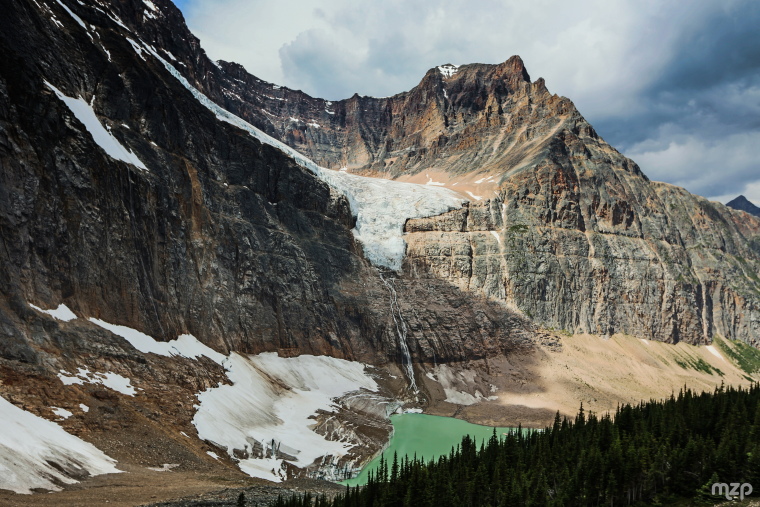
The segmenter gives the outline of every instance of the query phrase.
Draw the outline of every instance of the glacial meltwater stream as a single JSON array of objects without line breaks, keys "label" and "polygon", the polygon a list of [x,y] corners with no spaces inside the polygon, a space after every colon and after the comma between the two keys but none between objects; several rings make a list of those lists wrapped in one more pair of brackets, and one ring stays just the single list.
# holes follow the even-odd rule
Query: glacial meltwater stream
[{"label": "glacial meltwater stream", "polygon": [[[391,416],[391,421],[394,427],[394,434],[388,447],[382,454],[391,465],[395,451],[399,460],[406,456],[413,457],[416,452],[417,457],[422,457],[427,461],[449,453],[453,447],[460,444],[463,435],[471,435],[478,443],[478,449],[482,440],[490,438],[493,433],[493,427],[477,425],[455,418],[413,413],[405,413]],[[365,466],[357,477],[340,483],[353,486],[366,483],[368,475],[371,470],[376,470],[380,462],[380,455]],[[497,435],[500,436],[512,428],[496,427]]]}]

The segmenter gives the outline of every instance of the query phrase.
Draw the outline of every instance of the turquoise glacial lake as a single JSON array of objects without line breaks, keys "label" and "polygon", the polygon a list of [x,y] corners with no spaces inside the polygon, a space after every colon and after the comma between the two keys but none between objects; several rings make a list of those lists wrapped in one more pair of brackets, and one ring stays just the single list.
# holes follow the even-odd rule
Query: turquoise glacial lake
[{"label": "turquoise glacial lake", "polygon": [[[494,427],[477,425],[459,419],[415,413],[391,415],[391,421],[394,428],[394,434],[387,449],[382,453],[390,465],[395,451],[400,459],[406,455],[411,459],[415,454],[425,460],[436,459],[442,455],[448,455],[453,447],[460,444],[463,436],[469,435],[477,441],[479,446],[480,442],[491,437]],[[340,484],[355,486],[365,484],[370,471],[378,468],[380,460],[379,455],[363,468],[359,475],[355,478],[340,482]],[[512,428],[496,427],[497,435],[507,432]]]}]

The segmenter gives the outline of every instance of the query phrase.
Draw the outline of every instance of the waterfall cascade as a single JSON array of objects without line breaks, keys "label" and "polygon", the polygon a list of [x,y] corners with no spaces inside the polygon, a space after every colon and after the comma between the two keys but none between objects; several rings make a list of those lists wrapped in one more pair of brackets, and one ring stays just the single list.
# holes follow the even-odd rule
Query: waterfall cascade
[{"label": "waterfall cascade", "polygon": [[380,272],[380,278],[389,291],[390,295],[390,306],[391,312],[395,325],[400,348],[402,353],[402,364],[410,382],[410,386],[414,393],[418,393],[418,389],[414,375],[411,357],[407,342],[407,327],[398,303],[396,290],[393,283],[394,279],[386,279]]}]

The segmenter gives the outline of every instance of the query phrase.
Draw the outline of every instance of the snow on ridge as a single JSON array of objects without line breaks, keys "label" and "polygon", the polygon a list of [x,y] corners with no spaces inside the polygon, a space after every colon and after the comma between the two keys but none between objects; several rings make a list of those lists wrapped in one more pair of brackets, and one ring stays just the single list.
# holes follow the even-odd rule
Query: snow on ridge
[{"label": "snow on ridge", "polygon": [[76,15],[73,11],[63,3],[62,4],[61,0],[56,0],[59,5],[63,7],[70,16],[81,26],[87,31],[88,31],[86,26],[80,17]]},{"label": "snow on ridge", "polygon": [[444,78],[449,78],[458,72],[459,66],[460,65],[447,64],[439,66],[437,68]]},{"label": "snow on ridge", "polygon": [[[205,107],[213,112],[219,120],[229,123],[245,131],[261,142],[277,148],[347,197],[357,220],[353,235],[363,244],[365,254],[372,264],[400,271],[406,245],[403,235],[403,227],[407,219],[437,215],[461,207],[463,198],[449,189],[360,176],[323,168],[292,148],[264,133],[247,122],[219,106],[190,84],[185,77],[150,46],[143,43],[143,48],[157,58],[172,75]],[[333,103],[328,101],[325,105],[326,109]]]},{"label": "snow on ridge", "polygon": [[71,320],[77,319],[77,317],[65,304],[61,303],[57,308],[53,309],[45,310],[33,304],[29,303],[29,306],[40,312],[47,314],[53,317],[58,320],[62,321],[67,322]]},{"label": "snow on ridge", "polygon": [[149,0],[143,0],[143,3],[154,12],[158,13],[159,11],[155,4]]},{"label": "snow on ridge", "polygon": [[67,96],[47,81],[44,81],[45,85],[53,91],[59,99],[63,101],[68,108],[74,115],[85,127],[92,137],[96,144],[100,146],[107,155],[114,159],[122,161],[131,164],[140,169],[147,171],[147,168],[132,151],[122,145],[101,123],[90,104],[80,97],[76,98]]},{"label": "snow on ridge", "polygon": [[115,466],[116,461],[108,456],[93,445],[67,432],[58,425],[13,405],[4,398],[0,396],[0,425],[3,429],[0,433],[0,489],[6,489],[22,494],[32,494],[32,489],[39,488],[55,491],[61,491],[59,484],[72,484],[78,482],[71,476],[80,476],[83,471],[92,476],[110,473],[121,473]]}]

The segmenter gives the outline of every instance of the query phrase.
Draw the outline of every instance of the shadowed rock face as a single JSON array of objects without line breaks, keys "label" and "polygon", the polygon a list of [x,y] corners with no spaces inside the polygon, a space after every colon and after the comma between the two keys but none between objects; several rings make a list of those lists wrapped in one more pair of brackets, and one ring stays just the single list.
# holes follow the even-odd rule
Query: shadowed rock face
[{"label": "shadowed rock face", "polygon": [[760,208],[755,205],[744,196],[740,195],[731,201],[726,204],[727,206],[737,210],[744,211],[750,214],[755,216],[760,217]]},{"label": "shadowed rock face", "polygon": [[[379,363],[397,360],[400,353],[388,295],[377,270],[365,260],[350,231],[354,223],[346,199],[277,150],[214,118],[148,51],[136,51],[130,41],[152,45],[210,96],[220,92],[212,77],[224,74],[207,59],[172,3],[157,1],[158,11],[151,15],[143,3],[134,1],[68,6],[88,28],[84,28],[58,2],[3,2],[0,72],[0,223],[1,357],[30,362],[45,362],[60,347],[54,335],[34,327],[40,316],[27,306],[27,301],[49,309],[63,302],[81,317],[95,317],[141,330],[162,341],[188,332],[218,350],[327,354]],[[411,347],[414,356],[441,361],[505,353],[529,345],[532,326],[527,320],[493,302],[478,299],[442,280],[421,281],[405,303],[418,309],[405,317],[413,332]],[[44,81],[71,98],[83,97],[114,137],[145,164],[147,172],[107,156],[84,126]],[[461,315],[480,316],[463,321]]]}]

